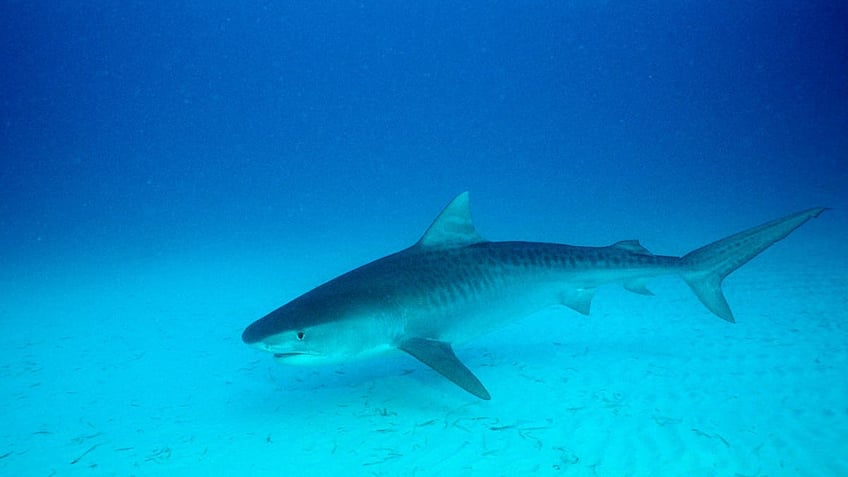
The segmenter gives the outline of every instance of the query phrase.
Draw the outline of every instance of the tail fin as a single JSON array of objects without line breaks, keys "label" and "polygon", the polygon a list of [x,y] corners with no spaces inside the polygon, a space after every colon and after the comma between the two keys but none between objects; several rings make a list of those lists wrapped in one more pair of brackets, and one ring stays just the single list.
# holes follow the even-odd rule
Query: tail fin
[{"label": "tail fin", "polygon": [[778,241],[784,238],[807,221],[821,214],[826,208],[811,208],[758,226],[717,241],[693,251],[681,258],[681,275],[699,299],[708,309],[721,318],[729,322],[736,322],[721,289],[722,280],[735,270]]}]

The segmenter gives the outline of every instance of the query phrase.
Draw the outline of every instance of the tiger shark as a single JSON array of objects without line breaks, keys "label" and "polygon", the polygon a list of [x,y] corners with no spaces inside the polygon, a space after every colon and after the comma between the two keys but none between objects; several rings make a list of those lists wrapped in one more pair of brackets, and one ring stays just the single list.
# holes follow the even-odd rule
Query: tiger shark
[{"label": "tiger shark", "polygon": [[457,357],[452,348],[551,305],[563,305],[588,316],[593,295],[600,286],[617,282],[636,294],[653,295],[645,284],[654,277],[671,274],[680,275],[710,312],[729,322],[736,321],[720,287],[726,276],[812,218],[819,216],[826,208],[812,208],[783,217],[706,245],[681,257],[654,255],[634,239],[599,247],[516,241],[497,242],[484,240],[475,229],[471,217],[468,192],[462,193],[446,206],[415,245],[345,273],[292,300],[249,325],[241,336],[246,344],[271,353],[278,362],[297,364],[338,362],[398,349],[406,352],[474,396],[488,401],[490,394],[481,382]]}]

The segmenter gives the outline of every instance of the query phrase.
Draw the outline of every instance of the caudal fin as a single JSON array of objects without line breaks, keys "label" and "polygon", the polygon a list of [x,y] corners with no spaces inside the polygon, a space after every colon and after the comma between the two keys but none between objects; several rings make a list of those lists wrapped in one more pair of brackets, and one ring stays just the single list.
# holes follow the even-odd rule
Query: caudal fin
[{"label": "caudal fin", "polygon": [[778,241],[784,238],[807,221],[821,214],[826,208],[812,208],[758,226],[717,241],[693,251],[681,258],[681,275],[699,299],[709,310],[726,321],[735,322],[733,315],[722,292],[721,285],[724,278],[735,270]]}]

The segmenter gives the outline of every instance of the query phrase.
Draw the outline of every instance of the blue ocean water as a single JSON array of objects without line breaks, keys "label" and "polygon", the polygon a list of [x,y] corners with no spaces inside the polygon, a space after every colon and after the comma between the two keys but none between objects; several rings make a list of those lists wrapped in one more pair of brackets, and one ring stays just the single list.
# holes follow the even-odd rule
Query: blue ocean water
[{"label": "blue ocean water", "polygon": [[[579,0],[562,2],[192,2],[168,5],[146,2],[4,2],[0,8],[0,274],[0,397],[0,474],[9,475],[452,475],[846,475],[848,432],[848,271],[848,192],[848,8],[843,2],[629,2]],[[486,238],[602,245],[636,237],[654,252],[676,256],[723,236],[806,207],[833,208],[730,277],[725,290],[740,323],[729,325],[708,314],[678,279],[658,279],[651,300],[613,287],[600,290],[588,319],[565,309],[547,310],[456,351],[493,392],[494,400],[480,403],[402,354],[326,367],[286,368],[240,342],[241,330],[252,321],[329,278],[413,243],[452,196],[471,190],[476,227]]]}]

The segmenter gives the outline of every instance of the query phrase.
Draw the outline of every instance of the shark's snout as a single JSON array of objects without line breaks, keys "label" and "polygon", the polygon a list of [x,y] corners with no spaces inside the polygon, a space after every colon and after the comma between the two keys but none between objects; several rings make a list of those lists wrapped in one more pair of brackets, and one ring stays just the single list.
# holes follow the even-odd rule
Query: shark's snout
[{"label": "shark's snout", "polygon": [[263,341],[268,335],[267,330],[264,329],[265,327],[261,320],[259,320],[246,327],[242,334],[242,338],[243,342],[249,345],[254,345]]}]

